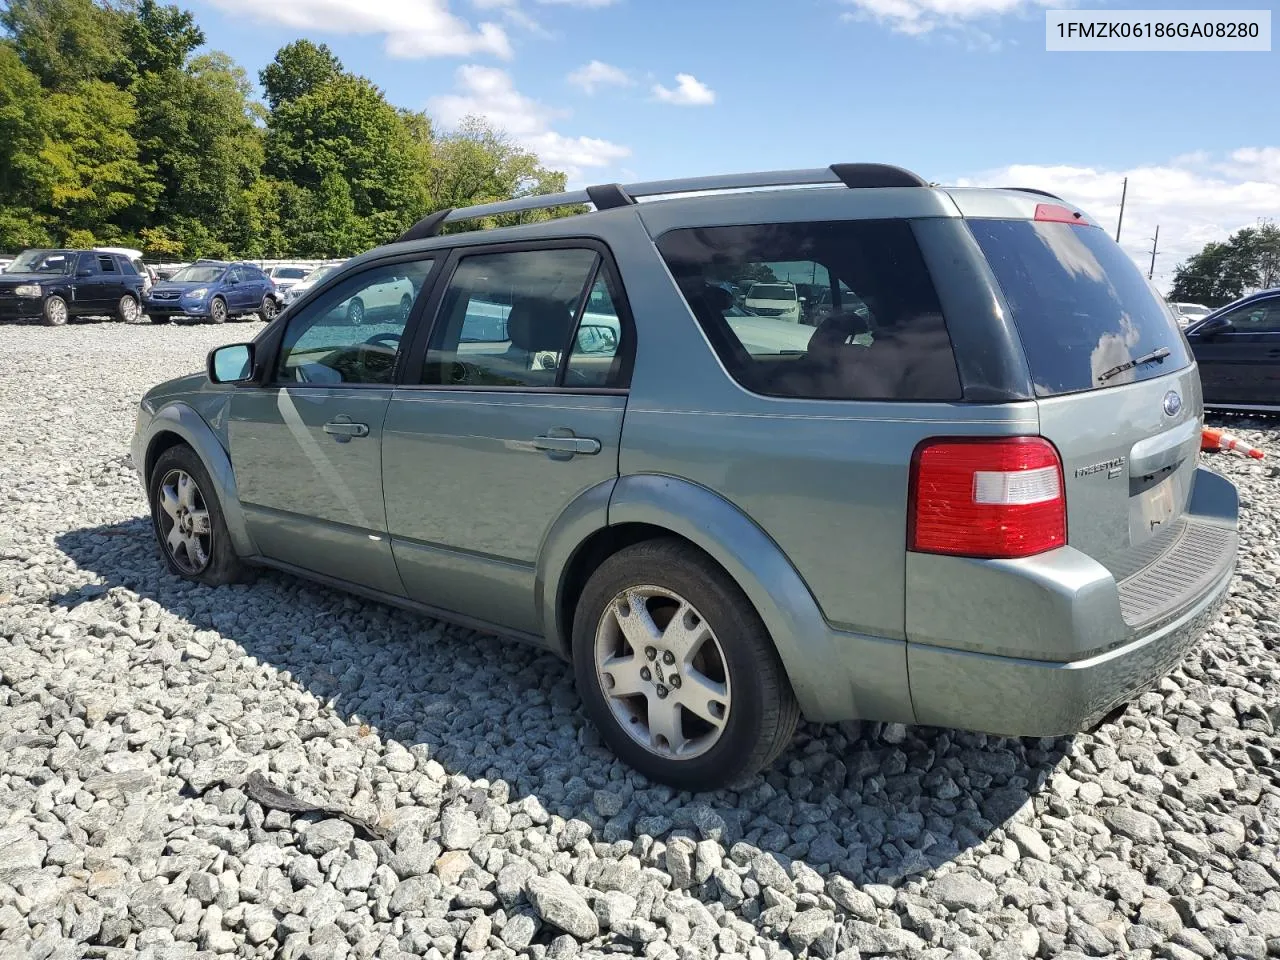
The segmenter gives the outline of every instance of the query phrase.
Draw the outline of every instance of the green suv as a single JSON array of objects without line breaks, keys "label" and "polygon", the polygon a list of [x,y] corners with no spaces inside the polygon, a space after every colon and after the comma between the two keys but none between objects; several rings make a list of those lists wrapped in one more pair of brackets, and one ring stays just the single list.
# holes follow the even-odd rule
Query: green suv
[{"label": "green suv", "polygon": [[[290,306],[252,342],[213,350],[205,372],[159,385],[142,399],[133,446],[164,557],[177,575],[221,585],[262,564],[547,648],[571,661],[586,710],[617,755],[653,779],[698,790],[734,781],[769,763],[787,745],[800,715],[818,723],[852,718],[958,727],[1006,735],[1059,736],[1094,724],[1175,666],[1216,613],[1234,568],[1238,501],[1233,485],[1198,465],[1202,407],[1197,369],[1174,320],[1132,262],[1082,211],[1037,190],[936,188],[896,166],[841,163],[828,168],[601,187],[432,214],[394,243],[349,261]],[[824,304],[816,326],[753,311],[730,292],[746,283],[797,285]],[[590,205],[594,211],[514,227],[441,235],[444,224],[544,208]],[[351,322],[349,304],[388,283],[409,292],[408,308]]]}]

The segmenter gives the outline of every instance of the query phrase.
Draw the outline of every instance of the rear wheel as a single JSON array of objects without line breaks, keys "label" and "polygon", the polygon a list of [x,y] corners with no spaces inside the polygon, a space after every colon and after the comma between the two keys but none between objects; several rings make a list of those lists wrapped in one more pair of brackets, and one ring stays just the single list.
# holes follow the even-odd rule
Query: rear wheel
[{"label": "rear wheel", "polygon": [[187,579],[211,585],[231,583],[243,578],[244,568],[234,551],[211,479],[199,457],[192,448],[180,444],[163,452],[153,468],[148,487],[155,533],[170,572]]},{"label": "rear wheel", "polygon": [[786,674],[764,624],[734,581],[699,550],[682,541],[662,538],[628,547],[606,560],[590,578],[577,604],[573,630],[573,657],[577,684],[588,713],[618,757],[653,780],[692,790],[714,789],[750,775],[772,762],[790,741],[800,714]]},{"label": "rear wheel", "polygon": [[266,294],[258,311],[258,315],[261,320],[268,323],[275,319],[280,310],[279,305],[273,296]]},{"label": "rear wheel", "polygon": [[132,294],[125,294],[120,298],[117,309],[117,317],[122,321],[126,323],[135,323],[141,318],[141,310],[139,302]]},{"label": "rear wheel", "polygon": [[210,321],[215,324],[221,324],[225,323],[228,317],[228,310],[225,301],[220,298],[214,298],[210,303]]},{"label": "rear wheel", "polygon": [[45,325],[56,326],[65,325],[69,319],[69,310],[66,301],[58,295],[50,295],[44,302],[42,317]]}]

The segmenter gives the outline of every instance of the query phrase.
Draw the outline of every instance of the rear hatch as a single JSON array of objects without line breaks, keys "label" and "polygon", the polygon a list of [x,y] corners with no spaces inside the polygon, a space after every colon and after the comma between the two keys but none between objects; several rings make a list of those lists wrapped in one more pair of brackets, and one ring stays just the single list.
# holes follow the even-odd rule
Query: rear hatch
[{"label": "rear hatch", "polygon": [[[1041,434],[1055,445],[1062,459],[1066,492],[1069,544],[1107,566],[1119,580],[1131,576],[1177,545],[1186,532],[1183,521],[1198,464],[1202,410],[1199,378],[1186,343],[1172,316],[1134,263],[1104,231],[1056,205],[1025,201],[1037,219],[968,218],[968,222],[1004,294],[1025,353],[1039,408]],[[1126,619],[1140,622],[1156,610],[1125,605]]]}]

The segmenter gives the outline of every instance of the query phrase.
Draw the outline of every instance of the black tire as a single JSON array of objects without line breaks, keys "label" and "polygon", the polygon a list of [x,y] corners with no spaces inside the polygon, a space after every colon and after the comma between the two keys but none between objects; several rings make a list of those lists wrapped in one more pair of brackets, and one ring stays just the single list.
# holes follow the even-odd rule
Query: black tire
[{"label": "black tire", "polygon": [[355,296],[348,304],[346,312],[346,318],[348,323],[354,326],[358,326],[364,323],[366,316],[366,308],[361,298]]},{"label": "black tire", "polygon": [[126,293],[120,299],[117,305],[116,316],[120,321],[127,323],[136,323],[141,319],[142,315],[141,305],[137,297],[130,293]]},{"label": "black tire", "polygon": [[274,297],[267,293],[264,297],[257,314],[261,321],[265,323],[270,323],[280,313],[280,306]]},{"label": "black tire", "polygon": [[[170,572],[185,579],[213,586],[238,582],[245,579],[246,569],[235,553],[213,483],[202,461],[192,448],[180,443],[164,451],[157,460],[148,479],[148,495],[154,530],[160,551]],[[193,479],[210,521],[209,541],[206,564],[198,570],[183,569],[165,542],[172,522],[167,527],[163,518],[167,516],[160,503],[160,489],[163,481],[175,470],[183,471]]]},{"label": "black tire", "polygon": [[225,301],[220,297],[215,297],[210,303],[209,321],[214,324],[224,324],[228,318],[228,309]]},{"label": "black tire", "polygon": [[66,324],[70,318],[69,308],[64,298],[55,294],[47,297],[44,302],[42,312],[42,320],[45,325],[54,326],[61,326]]},{"label": "black tire", "polygon": [[[617,757],[649,778],[681,789],[708,790],[720,788],[749,776],[771,763],[790,743],[799,719],[799,709],[783,666],[767,630],[745,594],[730,576],[697,548],[679,539],[649,540],[624,549],[605,560],[590,577],[578,601],[573,623],[573,660],[577,685],[588,715]],[[733,695],[722,734],[707,751],[688,759],[667,758],[650,751],[633,739],[613,712],[597,674],[595,659],[595,632],[610,602],[624,590],[642,584],[671,590],[691,602],[714,633],[722,650]]]}]

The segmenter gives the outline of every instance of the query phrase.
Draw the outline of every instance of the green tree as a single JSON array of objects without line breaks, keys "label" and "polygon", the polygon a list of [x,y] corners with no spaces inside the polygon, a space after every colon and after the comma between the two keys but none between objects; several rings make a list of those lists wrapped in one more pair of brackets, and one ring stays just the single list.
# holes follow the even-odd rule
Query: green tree
[{"label": "green tree", "polygon": [[344,73],[343,64],[324,43],[317,45],[308,40],[303,39],[288,44],[279,50],[270,64],[260,71],[259,78],[265,92],[268,107],[273,111],[285,104],[315,90],[323,84]]},{"label": "green tree", "polygon": [[[421,151],[399,113],[385,99],[380,89],[365,78],[341,74],[295,98],[281,103],[269,114],[265,172],[276,179],[287,181],[319,198],[327,197],[345,209],[348,197],[355,217],[363,223],[359,229],[338,226],[342,216],[332,222],[337,233],[333,240],[347,253],[354,242],[376,244],[391,240],[427,208],[427,197],[417,164]],[[342,182],[344,191],[337,191],[336,182]]]},{"label": "green tree", "polygon": [[1262,221],[1258,227],[1243,228],[1224,242],[1212,242],[1177,268],[1168,299],[1174,301],[1202,303],[1209,306],[1219,306],[1233,301],[1251,290],[1267,288],[1280,284],[1280,227],[1269,221]]},{"label": "green tree", "polygon": [[47,139],[48,123],[45,95],[36,76],[25,66],[12,46],[0,42],[0,249],[14,249],[48,243],[50,239],[45,218],[38,211],[48,194],[49,182],[48,170],[38,159]]},{"label": "green tree", "polygon": [[0,11],[0,25],[9,35],[22,60],[47,89],[73,89],[86,80],[103,79],[118,71],[122,57],[122,29],[126,17],[119,9],[99,4],[91,0],[8,0]]},{"label": "green tree", "polygon": [[204,32],[197,26],[192,13],[171,5],[163,5],[153,0],[138,0],[136,6],[123,18],[121,32],[126,55],[124,59],[125,68],[119,72],[121,85],[126,86],[137,76],[152,73],[161,73],[182,68],[189,56],[206,42]]},{"label": "green tree", "polygon": [[90,231],[99,241],[112,239],[147,225],[143,217],[153,207],[159,187],[138,159],[137,145],[130,132],[137,120],[131,95],[105,82],[92,79],[71,90],[47,96],[50,135],[39,156],[52,176],[47,204],[62,237],[74,230]]}]

